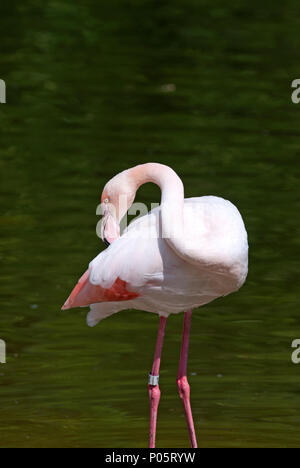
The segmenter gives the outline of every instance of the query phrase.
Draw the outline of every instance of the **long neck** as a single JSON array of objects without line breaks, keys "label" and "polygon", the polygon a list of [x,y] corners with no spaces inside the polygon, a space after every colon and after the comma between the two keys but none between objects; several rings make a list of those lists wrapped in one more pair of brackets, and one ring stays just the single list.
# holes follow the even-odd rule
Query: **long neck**
[{"label": "long neck", "polygon": [[177,255],[192,263],[198,263],[193,253],[188,251],[185,240],[184,223],[184,189],[182,181],[172,169],[164,165],[156,163],[150,163],[137,166],[129,170],[128,174],[131,180],[135,185],[135,190],[145,183],[150,182],[154,183],[160,187],[161,191],[161,217],[162,235],[171,248],[174,250]]},{"label": "long neck", "polygon": [[165,165],[157,163],[149,163],[140,165],[128,170],[128,174],[135,187],[136,190],[142,185],[148,182],[151,182],[159,186],[161,190],[161,204],[172,204],[174,203],[178,204],[178,208],[183,207],[184,199],[184,189],[182,181],[173,169]]}]

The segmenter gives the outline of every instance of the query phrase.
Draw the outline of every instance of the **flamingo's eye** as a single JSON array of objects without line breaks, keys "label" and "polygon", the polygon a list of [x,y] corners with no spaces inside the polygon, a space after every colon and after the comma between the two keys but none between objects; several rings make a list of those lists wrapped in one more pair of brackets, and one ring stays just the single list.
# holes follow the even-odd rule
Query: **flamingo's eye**
[{"label": "flamingo's eye", "polygon": [[105,197],[104,202],[106,205],[109,201],[109,199],[107,198],[106,199]]}]

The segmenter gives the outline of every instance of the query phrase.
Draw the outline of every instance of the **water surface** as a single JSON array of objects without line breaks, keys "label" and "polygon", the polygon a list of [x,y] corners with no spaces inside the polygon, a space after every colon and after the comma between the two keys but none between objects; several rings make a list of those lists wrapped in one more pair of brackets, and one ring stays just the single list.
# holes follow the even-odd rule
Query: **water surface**
[{"label": "water surface", "polygon": [[[193,317],[189,366],[193,410],[200,447],[299,446],[300,433],[300,368],[291,363],[291,341],[300,337],[299,304],[297,274],[299,270],[299,125],[300,107],[291,103],[291,81],[299,76],[299,46],[300,14],[298,2],[251,2],[247,8],[241,0],[227,6],[221,1],[127,1],[46,1],[2,2],[0,77],[7,82],[7,104],[0,106],[1,135],[0,158],[1,189],[0,206],[1,307],[0,314],[0,337],[7,342],[7,364],[0,365],[1,447],[143,447],[147,445],[148,411],[146,380],[151,365],[158,323],[155,315],[130,310],[113,316],[92,330],[85,325],[86,310],[60,311],[60,307],[89,262],[103,246],[94,232],[98,218],[95,214],[102,188],[111,175],[141,162],[156,161],[171,165],[183,178],[187,197],[215,194],[229,199],[240,208],[249,234],[250,268],[247,284],[237,293],[197,310]],[[187,447],[187,431],[175,380],[180,350],[182,315],[169,318],[161,370],[161,387],[157,447]],[[141,189],[137,199],[147,203],[159,201],[159,189],[149,184]]]}]

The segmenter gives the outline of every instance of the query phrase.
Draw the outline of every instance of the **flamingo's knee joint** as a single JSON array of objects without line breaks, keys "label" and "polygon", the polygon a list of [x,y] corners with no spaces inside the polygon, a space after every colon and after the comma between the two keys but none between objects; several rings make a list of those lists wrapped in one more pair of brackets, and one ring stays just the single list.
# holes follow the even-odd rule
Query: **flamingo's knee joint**
[{"label": "flamingo's knee joint", "polygon": [[157,409],[159,404],[161,393],[159,386],[157,384],[156,386],[148,385],[148,387],[149,399],[151,408],[155,409],[155,408]]},{"label": "flamingo's knee joint", "polygon": [[186,376],[182,376],[184,377],[177,378],[177,383],[179,394],[181,399],[189,399],[190,395],[190,386],[189,384]]}]

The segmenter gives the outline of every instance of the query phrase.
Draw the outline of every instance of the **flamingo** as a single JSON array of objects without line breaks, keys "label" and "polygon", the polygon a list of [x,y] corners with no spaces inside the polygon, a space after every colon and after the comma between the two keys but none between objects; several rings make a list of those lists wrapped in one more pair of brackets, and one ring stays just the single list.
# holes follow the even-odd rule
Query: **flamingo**
[{"label": "flamingo", "polygon": [[[101,199],[103,210],[101,238],[108,247],[93,260],[64,305],[63,309],[91,306],[87,318],[87,324],[92,327],[104,318],[126,309],[138,309],[159,314],[159,326],[152,370],[148,377],[148,388],[150,408],[149,448],[155,448],[157,415],[160,398],[159,373],[166,323],[169,315],[184,312],[183,334],[177,380],[178,391],[184,407],[191,447],[196,449],[197,443],[190,401],[190,388],[187,377],[187,364],[192,310],[237,290],[244,284],[248,270],[248,248],[247,233],[239,210],[230,202],[217,196],[206,196],[184,199],[183,182],[171,167],[157,163],[147,163],[126,170],[115,176],[105,185]],[[120,236],[119,223],[133,203],[138,188],[149,181],[161,188],[161,205],[133,221]]]}]

